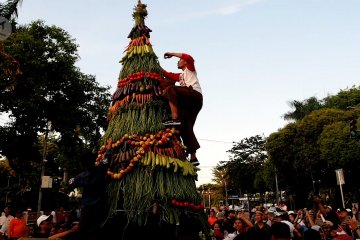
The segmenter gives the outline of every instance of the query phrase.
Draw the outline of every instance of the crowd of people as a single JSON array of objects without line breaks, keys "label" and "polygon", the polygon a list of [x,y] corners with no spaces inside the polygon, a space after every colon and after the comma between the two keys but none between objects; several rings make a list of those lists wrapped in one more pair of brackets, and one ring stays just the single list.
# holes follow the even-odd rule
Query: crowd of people
[{"label": "crowd of people", "polygon": [[351,240],[360,239],[360,215],[355,205],[352,209],[342,208],[335,208],[331,206],[324,205],[318,196],[313,196],[314,207],[310,209],[287,210],[286,206],[279,211],[269,211],[269,208],[260,205],[250,211],[220,210],[216,211],[211,209],[208,216],[208,222],[211,227],[212,240],[307,240]]},{"label": "crowd of people", "polygon": [[71,211],[67,211],[62,207],[56,210],[49,212],[42,212],[40,216],[36,218],[35,222],[30,221],[27,216],[28,212],[18,208],[13,210],[7,206],[4,209],[0,218],[0,240],[12,240],[32,238],[45,239],[54,239],[61,240],[70,239],[75,240],[80,239],[79,236],[78,225],[80,215],[78,209],[72,209]]}]

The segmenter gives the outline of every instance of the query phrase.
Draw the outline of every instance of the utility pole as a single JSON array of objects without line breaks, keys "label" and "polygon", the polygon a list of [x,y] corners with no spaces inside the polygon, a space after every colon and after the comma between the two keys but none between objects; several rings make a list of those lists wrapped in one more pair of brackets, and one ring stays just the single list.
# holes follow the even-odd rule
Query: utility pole
[{"label": "utility pole", "polygon": [[45,164],[47,160],[46,161],[47,150],[47,146],[49,127],[49,121],[47,121],[46,124],[45,134],[44,138],[42,158],[41,167],[41,172],[40,183],[38,199],[37,211],[38,213],[41,211],[42,195],[42,180],[45,173]]},{"label": "utility pole", "polygon": [[279,207],[279,195],[278,182],[277,175],[277,171],[275,168],[275,177],[276,191],[276,198],[277,204]]},{"label": "utility pole", "polygon": [[221,175],[222,179],[224,183],[225,197],[225,207],[228,207],[228,199],[227,188],[226,179],[224,179],[224,175]]},{"label": "utility pole", "polygon": [[209,211],[211,208],[211,190],[209,187],[208,192],[209,196],[208,194],[209,200]]}]

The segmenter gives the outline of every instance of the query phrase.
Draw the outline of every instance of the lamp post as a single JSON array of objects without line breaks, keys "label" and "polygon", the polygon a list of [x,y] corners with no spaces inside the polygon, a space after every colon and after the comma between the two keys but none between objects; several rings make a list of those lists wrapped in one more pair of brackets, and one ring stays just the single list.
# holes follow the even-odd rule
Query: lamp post
[{"label": "lamp post", "polygon": [[47,151],[47,144],[49,128],[50,123],[51,122],[47,121],[46,126],[44,139],[42,157],[41,168],[40,183],[38,199],[37,212],[39,212],[41,211],[42,195],[42,180],[45,173],[45,167]]},{"label": "lamp post", "polygon": [[209,190],[211,190],[209,187],[208,192],[209,196],[208,194],[209,200],[208,198],[209,204],[209,211],[211,208],[211,191]]},{"label": "lamp post", "polygon": [[8,199],[9,201],[8,196],[10,192],[9,188],[10,186],[10,180],[11,176],[8,176],[7,188],[6,197],[6,201],[5,199],[6,206],[8,203]]},{"label": "lamp post", "polygon": [[225,207],[229,206],[228,205],[228,198],[227,189],[226,178],[225,180],[223,175],[221,175],[224,182],[225,196]]}]

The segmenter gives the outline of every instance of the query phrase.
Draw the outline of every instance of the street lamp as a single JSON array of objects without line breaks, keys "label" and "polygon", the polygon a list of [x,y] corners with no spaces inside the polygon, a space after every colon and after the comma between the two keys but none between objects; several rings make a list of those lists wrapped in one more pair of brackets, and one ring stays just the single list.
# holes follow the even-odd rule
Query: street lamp
[{"label": "street lamp", "polygon": [[7,188],[6,197],[6,201],[5,199],[6,206],[8,203],[8,199],[9,201],[8,196],[10,192],[9,187],[10,189],[10,180],[11,176],[8,176]]},{"label": "street lamp", "polygon": [[38,199],[37,212],[39,212],[41,211],[42,193],[42,181],[43,177],[45,174],[45,164],[47,160],[46,161],[47,149],[47,145],[49,129],[50,121],[47,121],[46,126],[44,139],[42,157],[41,168],[41,172],[40,183]]},{"label": "street lamp", "polygon": [[227,188],[226,179],[224,179],[224,175],[221,175],[222,178],[224,183],[225,195],[225,207],[229,206],[228,205],[228,199]]},{"label": "street lamp", "polygon": [[211,191],[209,190],[211,190],[209,187],[208,191],[209,197],[208,195],[209,199],[209,211],[211,208]]}]

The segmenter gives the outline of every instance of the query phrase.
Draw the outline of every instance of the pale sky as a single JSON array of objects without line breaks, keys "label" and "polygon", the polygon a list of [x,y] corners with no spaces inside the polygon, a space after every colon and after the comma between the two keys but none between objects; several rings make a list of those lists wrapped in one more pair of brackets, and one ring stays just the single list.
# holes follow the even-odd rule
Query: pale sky
[{"label": "pale sky", "polygon": [[[320,99],[337,93],[341,90],[359,84],[360,77],[360,0],[184,0],[180,1],[158,0],[143,0],[142,3],[147,4],[148,16],[145,23],[152,31],[150,40],[163,68],[173,72],[178,72],[175,58],[165,60],[162,56],[167,51],[188,53],[194,57],[199,79],[203,90],[204,104],[196,122],[195,131],[201,146],[197,153],[201,168],[197,185],[212,182],[212,169],[220,160],[228,160],[227,150],[231,149],[233,143],[258,134],[267,136],[288,124],[281,117],[290,110],[289,101],[302,100],[314,96]],[[137,1],[96,0],[24,0],[20,8],[18,22],[24,24],[41,18],[48,25],[56,25],[69,33],[79,46],[79,54],[81,59],[77,64],[84,73],[93,74],[101,85],[109,85],[115,90],[121,68],[119,61],[123,55],[123,51],[129,42],[128,35],[133,25],[132,13]]]}]

